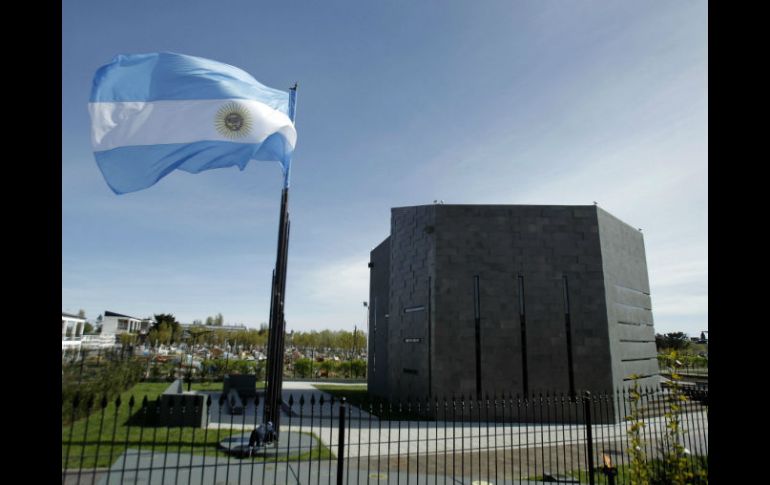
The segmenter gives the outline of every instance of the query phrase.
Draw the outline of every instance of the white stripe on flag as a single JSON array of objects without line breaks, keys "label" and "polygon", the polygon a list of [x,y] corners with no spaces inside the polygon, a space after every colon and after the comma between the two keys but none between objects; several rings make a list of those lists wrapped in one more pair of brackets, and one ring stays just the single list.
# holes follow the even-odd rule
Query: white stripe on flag
[{"label": "white stripe on flag", "polygon": [[[239,99],[219,99],[215,100],[195,100],[136,102],[106,102],[88,103],[92,121],[92,143],[94,151],[102,151],[124,146],[155,145],[159,144],[188,143],[200,141],[225,141],[243,143],[260,143],[275,132],[282,134],[293,148],[296,142],[296,131],[293,124],[287,115],[258,101]],[[235,103],[247,112],[251,125],[246,135],[238,137],[230,137],[220,132],[217,127],[220,110],[230,103]],[[239,133],[224,129],[225,133]]]}]

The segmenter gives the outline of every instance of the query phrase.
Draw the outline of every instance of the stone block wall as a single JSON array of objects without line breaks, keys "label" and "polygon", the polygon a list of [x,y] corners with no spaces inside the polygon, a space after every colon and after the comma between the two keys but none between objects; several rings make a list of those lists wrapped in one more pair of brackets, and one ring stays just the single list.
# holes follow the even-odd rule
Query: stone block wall
[{"label": "stone block wall", "polygon": [[[377,337],[371,339],[378,355],[376,369],[370,368],[370,390],[383,397],[466,396],[476,398],[503,392],[516,394],[604,392],[620,388],[631,371],[657,380],[657,369],[646,263],[641,233],[595,206],[433,205],[392,209],[390,237],[372,252],[371,261],[375,263],[371,279],[370,301],[388,302],[387,330],[383,332],[378,320]],[[374,271],[387,261],[389,271]],[[370,322],[376,311],[370,305]]]}]

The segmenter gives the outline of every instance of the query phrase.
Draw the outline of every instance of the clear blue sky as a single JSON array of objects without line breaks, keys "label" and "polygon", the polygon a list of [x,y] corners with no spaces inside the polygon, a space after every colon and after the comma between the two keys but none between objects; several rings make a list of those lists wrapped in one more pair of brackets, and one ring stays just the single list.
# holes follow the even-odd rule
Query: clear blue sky
[{"label": "clear blue sky", "polygon": [[286,315],[289,330],[361,328],[366,318],[362,302],[368,299],[368,253],[389,234],[390,208],[442,200],[457,204],[590,204],[594,202],[631,225],[644,229],[656,332],[684,331],[695,335],[708,328],[707,149],[708,121],[707,3],[703,1],[391,1],[385,2],[339,1],[63,1],[62,66],[62,310],[75,312],[82,307],[90,319],[107,310],[138,316],[172,312],[184,323],[221,312],[227,322],[257,326],[268,319],[270,279],[275,257],[281,178],[278,163],[253,162],[243,173],[234,167],[192,175],[176,171],[147,190],[116,197],[104,182],[91,153],[87,106],[93,72],[119,53],[171,51],[209,58],[238,66],[269,87],[285,89],[298,80],[297,132],[290,205],[292,224]]}]

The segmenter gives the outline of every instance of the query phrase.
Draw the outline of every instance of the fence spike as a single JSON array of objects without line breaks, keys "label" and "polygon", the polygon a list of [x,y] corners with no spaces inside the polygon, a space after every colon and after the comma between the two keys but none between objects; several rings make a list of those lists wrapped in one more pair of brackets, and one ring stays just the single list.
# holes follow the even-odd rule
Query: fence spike
[{"label": "fence spike", "polygon": [[120,395],[118,395],[115,401],[116,410],[117,408],[118,410],[122,402],[121,399]]},{"label": "fence spike", "polygon": [[304,395],[300,395],[299,404],[301,407],[304,406],[305,400]]},{"label": "fence spike", "polygon": [[292,407],[294,403],[294,401],[293,394],[290,394],[288,399],[288,403],[290,407]]}]

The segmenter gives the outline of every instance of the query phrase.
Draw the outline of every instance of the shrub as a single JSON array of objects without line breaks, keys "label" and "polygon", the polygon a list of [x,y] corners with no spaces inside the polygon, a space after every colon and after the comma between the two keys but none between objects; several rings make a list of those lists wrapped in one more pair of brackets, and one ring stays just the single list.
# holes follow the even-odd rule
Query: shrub
[{"label": "shrub", "polygon": [[[145,371],[145,366],[142,361],[133,359],[119,359],[109,354],[100,358],[98,363],[77,363],[63,367],[62,384],[62,423],[66,424],[86,416],[92,411],[98,407],[98,402],[104,397],[110,400],[140,381]],[[85,404],[91,399],[95,406],[89,410]],[[72,404],[77,396],[79,405],[73,409]]]},{"label": "shrub", "polygon": [[310,376],[312,363],[311,359],[307,358],[299,358],[294,363],[294,368],[297,375],[302,378],[306,378]]}]

